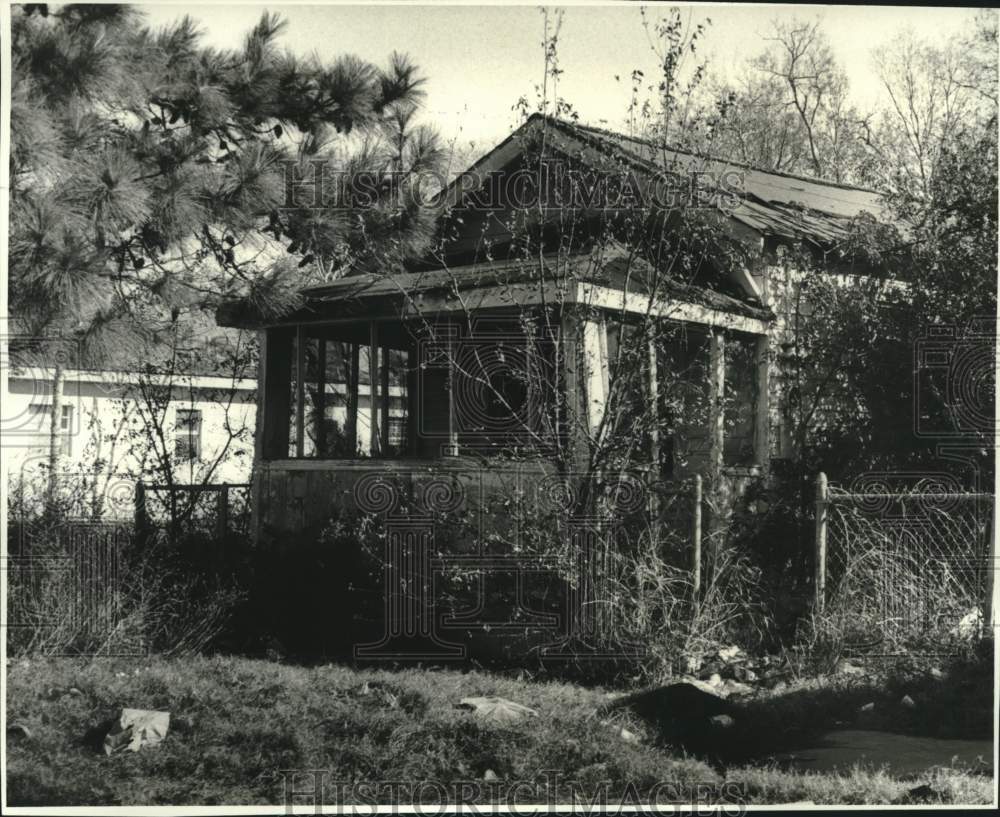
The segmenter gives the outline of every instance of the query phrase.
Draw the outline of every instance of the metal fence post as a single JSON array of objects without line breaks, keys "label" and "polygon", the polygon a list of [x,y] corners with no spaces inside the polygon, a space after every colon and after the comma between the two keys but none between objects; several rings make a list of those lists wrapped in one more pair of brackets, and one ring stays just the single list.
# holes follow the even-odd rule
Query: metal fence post
[{"label": "metal fence post", "polygon": [[829,506],[827,477],[824,472],[819,472],[816,483],[816,503],[815,566],[815,610],[819,613],[823,612],[825,600],[828,511]]},{"label": "metal fence post", "polygon": [[996,548],[996,537],[995,530],[996,520],[995,508],[991,510],[990,523],[990,533],[985,590],[986,595],[983,607],[983,635],[994,634],[994,629],[997,625],[995,620],[996,614],[996,573],[998,568]]},{"label": "metal fence post", "polygon": [[702,475],[695,475],[693,487],[692,540],[692,585],[693,605],[696,616],[700,605],[701,581],[701,549],[702,527]]}]

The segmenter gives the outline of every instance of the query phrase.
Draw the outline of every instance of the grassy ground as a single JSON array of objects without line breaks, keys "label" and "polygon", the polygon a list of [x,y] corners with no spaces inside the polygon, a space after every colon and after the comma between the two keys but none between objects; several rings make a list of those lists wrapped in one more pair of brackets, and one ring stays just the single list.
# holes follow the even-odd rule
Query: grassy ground
[{"label": "grassy ground", "polygon": [[[19,660],[7,666],[8,722],[26,725],[31,736],[8,737],[7,803],[18,805],[284,804],[286,770],[323,770],[321,777],[297,776],[294,788],[309,789],[320,780],[326,803],[414,801],[568,802],[573,796],[612,803],[656,800],[660,803],[734,800],[747,802],[888,803],[920,783],[931,783],[935,802],[982,804],[992,802],[993,779],[942,767],[916,780],[897,780],[881,772],[856,769],[842,776],[787,772],[774,767],[730,766],[725,772],[657,741],[643,724],[619,714],[632,735],[621,735],[592,714],[607,698],[603,691],[554,682],[523,681],[486,673],[411,669],[395,671],[357,670],[339,666],[301,667],[248,659],[218,657],[185,659]],[[872,693],[856,684],[842,688],[827,684],[810,693],[808,686],[758,700],[737,723],[745,737],[790,721],[832,722]],[[123,706],[171,711],[171,731],[162,746],[107,758],[97,751],[101,734],[97,728]],[[540,715],[507,727],[489,726],[455,705],[464,696],[499,695],[537,709]],[[339,781],[372,784],[382,780],[383,789],[334,786]],[[408,781],[400,788],[388,788],[387,781]]]}]

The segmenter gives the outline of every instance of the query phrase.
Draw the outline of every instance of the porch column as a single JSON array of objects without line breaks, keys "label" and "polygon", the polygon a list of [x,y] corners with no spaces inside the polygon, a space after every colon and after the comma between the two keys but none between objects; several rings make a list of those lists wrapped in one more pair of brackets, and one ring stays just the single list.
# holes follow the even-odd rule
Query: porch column
[{"label": "porch column", "polygon": [[716,480],[721,473],[724,465],[725,417],[724,407],[725,393],[725,340],[722,330],[711,329],[709,343],[709,404],[710,408],[709,419],[709,460],[712,480]]},{"label": "porch column", "polygon": [[709,582],[714,581],[718,565],[718,558],[726,533],[729,516],[729,485],[723,473],[724,461],[725,424],[725,339],[722,330],[713,327],[710,334],[709,355],[709,385],[710,407],[709,429],[710,439],[709,475],[712,503],[707,554],[710,567]]},{"label": "porch column", "polygon": [[586,377],[584,387],[587,403],[586,417],[590,434],[594,439],[601,426],[607,406],[609,385],[607,351],[606,321],[601,320],[584,320],[583,325],[583,340]]},{"label": "porch column", "polygon": [[360,402],[359,397],[360,351],[360,343],[353,341],[350,345],[350,356],[348,381],[347,410],[347,435],[351,458],[356,457],[358,448],[358,415]]},{"label": "porch column", "polygon": [[586,406],[581,396],[581,388],[585,379],[583,369],[584,357],[582,348],[583,340],[579,316],[564,308],[560,318],[558,347],[561,357],[562,371],[558,373],[561,383],[561,393],[558,398],[560,408],[558,420],[558,435],[566,449],[565,460],[574,470],[585,470],[589,457],[585,425],[587,421]]},{"label": "porch column", "polygon": [[389,381],[390,348],[384,344],[381,349],[381,361],[382,365],[380,381],[381,403],[381,419],[380,428],[381,436],[380,449],[383,454],[387,454],[389,447],[389,428],[390,406],[391,399]]},{"label": "porch column", "polygon": [[326,391],[327,385],[326,378],[327,360],[326,362],[327,339],[321,336],[317,340],[317,383],[316,398],[314,406],[314,432],[316,436],[316,455],[322,459],[327,455],[326,436],[326,402],[327,396]]},{"label": "porch column", "polygon": [[447,328],[447,427],[448,440],[444,456],[458,456],[459,450],[459,426],[456,409],[455,393],[457,386],[456,362],[455,355],[457,350],[455,340],[457,325],[449,321]]},{"label": "porch column", "polygon": [[651,332],[650,336],[647,341],[648,393],[650,420],[650,456],[652,464],[652,476],[654,480],[660,477],[660,450],[659,427],[657,353],[655,332]]},{"label": "porch column", "polygon": [[305,331],[303,326],[299,325],[296,329],[296,361],[295,365],[296,377],[296,412],[295,445],[296,457],[300,458],[304,457],[304,446],[305,392],[304,384],[305,374]]},{"label": "porch column", "polygon": [[369,326],[369,353],[368,357],[369,371],[369,398],[370,434],[369,438],[370,448],[370,456],[375,457],[380,451],[380,441],[378,415],[378,376],[379,372],[378,365],[378,327],[376,321],[370,321]]}]

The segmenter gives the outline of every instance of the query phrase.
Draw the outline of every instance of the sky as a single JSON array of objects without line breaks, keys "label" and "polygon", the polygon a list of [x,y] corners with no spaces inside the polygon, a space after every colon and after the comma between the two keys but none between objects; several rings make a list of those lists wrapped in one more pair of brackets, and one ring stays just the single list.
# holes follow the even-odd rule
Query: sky
[{"label": "sky", "polygon": [[[202,24],[206,42],[221,47],[236,47],[264,10],[278,11],[289,21],[282,43],[299,54],[316,53],[327,59],[350,52],[377,64],[385,64],[392,50],[408,52],[428,79],[424,118],[460,149],[486,149],[505,137],[520,121],[513,107],[521,95],[532,99],[543,72],[543,17],[538,5],[423,4],[382,2],[365,5],[219,4],[161,3],[144,5],[150,24],[159,27],[188,13]],[[848,75],[853,100],[864,109],[877,105],[880,91],[872,70],[871,52],[909,29],[919,38],[942,40],[967,29],[973,9],[917,7],[678,4],[694,22],[712,19],[699,53],[718,76],[737,78],[747,60],[764,50],[771,20],[821,19],[836,56]],[[656,61],[642,23],[637,3],[566,5],[558,48],[563,76],[558,90],[587,123],[614,127],[625,122],[632,69],[642,69],[649,78],[656,74]],[[654,18],[668,9],[651,4],[646,11]]]}]

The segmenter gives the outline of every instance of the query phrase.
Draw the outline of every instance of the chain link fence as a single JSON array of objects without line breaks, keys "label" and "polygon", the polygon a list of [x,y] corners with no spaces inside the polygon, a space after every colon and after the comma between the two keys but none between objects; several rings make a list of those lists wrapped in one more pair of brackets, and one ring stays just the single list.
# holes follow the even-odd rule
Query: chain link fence
[{"label": "chain link fence", "polygon": [[857,479],[849,489],[828,485],[822,473],[817,484],[816,565],[816,607],[850,645],[867,652],[911,652],[918,644],[927,647],[978,634],[990,619],[993,588],[991,545],[994,495],[965,492],[946,475],[907,480],[895,474],[895,480],[868,478]]}]

